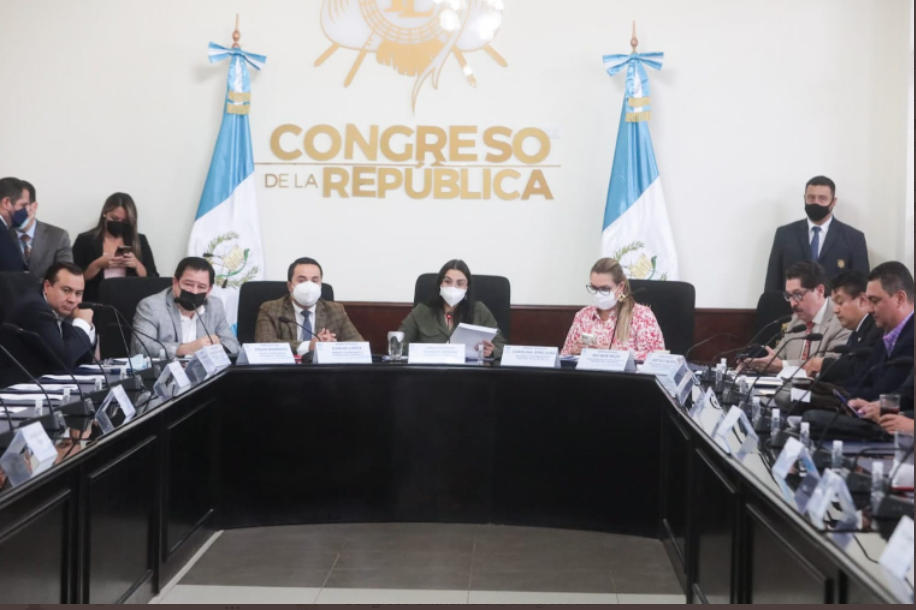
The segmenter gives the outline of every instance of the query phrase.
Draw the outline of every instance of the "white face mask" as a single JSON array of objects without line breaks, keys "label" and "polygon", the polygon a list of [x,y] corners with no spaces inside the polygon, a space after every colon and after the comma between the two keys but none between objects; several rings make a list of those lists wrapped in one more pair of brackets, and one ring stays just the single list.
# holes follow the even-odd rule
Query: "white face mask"
[{"label": "white face mask", "polygon": [[305,309],[310,308],[316,304],[321,297],[321,286],[310,281],[298,284],[293,290],[292,297],[299,306]]},{"label": "white face mask", "polygon": [[594,304],[600,311],[605,311],[613,309],[618,303],[618,297],[616,292],[613,292],[607,296],[600,293],[593,295]]},{"label": "white face mask", "polygon": [[467,290],[451,287],[440,287],[440,295],[447,304],[452,307],[456,306],[464,300],[467,294]]}]

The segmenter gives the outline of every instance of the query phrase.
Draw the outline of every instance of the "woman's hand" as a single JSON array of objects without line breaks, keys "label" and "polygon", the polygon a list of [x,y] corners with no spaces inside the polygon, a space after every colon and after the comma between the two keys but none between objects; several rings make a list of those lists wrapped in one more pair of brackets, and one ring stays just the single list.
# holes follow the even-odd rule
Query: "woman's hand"
[{"label": "woman's hand", "polygon": [[486,340],[482,342],[484,355],[485,358],[489,358],[492,357],[495,347],[494,343]]},{"label": "woman's hand", "polygon": [[136,257],[132,252],[127,252],[121,258],[122,266],[129,269],[133,269],[139,277],[147,277],[147,272],[145,266]]}]

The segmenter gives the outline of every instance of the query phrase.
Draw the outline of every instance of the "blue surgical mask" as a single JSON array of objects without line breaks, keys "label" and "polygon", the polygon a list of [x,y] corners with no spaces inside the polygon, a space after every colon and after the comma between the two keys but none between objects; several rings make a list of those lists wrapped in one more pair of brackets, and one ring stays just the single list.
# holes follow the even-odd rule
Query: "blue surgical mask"
[{"label": "blue surgical mask", "polygon": [[22,208],[12,213],[11,220],[11,224],[12,228],[20,228],[28,222],[29,217],[28,208]]}]

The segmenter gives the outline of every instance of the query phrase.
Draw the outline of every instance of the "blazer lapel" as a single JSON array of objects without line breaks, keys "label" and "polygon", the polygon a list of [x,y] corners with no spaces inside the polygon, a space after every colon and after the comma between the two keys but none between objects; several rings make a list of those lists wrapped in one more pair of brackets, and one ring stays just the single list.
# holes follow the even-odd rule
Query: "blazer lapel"
[{"label": "blazer lapel", "polygon": [[[284,324],[281,336],[284,340],[293,341],[299,341],[302,334],[301,328],[293,324]],[[291,320],[298,321],[296,312],[293,306],[292,301],[290,296],[285,296],[281,306],[281,312],[280,316],[284,316]]]},{"label": "blazer lapel", "polygon": [[810,241],[807,221],[802,221],[796,225],[796,238],[804,255],[804,260],[812,262]]},{"label": "blazer lapel", "polygon": [[174,301],[171,289],[167,289],[165,295],[167,308],[173,325],[173,330],[175,334],[175,341],[180,344],[183,343],[181,316],[178,306]]},{"label": "blazer lapel", "polygon": [[830,260],[831,255],[830,253],[841,239],[842,226],[835,218],[827,234],[826,239],[821,250],[821,254],[819,258],[819,262],[824,263],[822,262]]}]

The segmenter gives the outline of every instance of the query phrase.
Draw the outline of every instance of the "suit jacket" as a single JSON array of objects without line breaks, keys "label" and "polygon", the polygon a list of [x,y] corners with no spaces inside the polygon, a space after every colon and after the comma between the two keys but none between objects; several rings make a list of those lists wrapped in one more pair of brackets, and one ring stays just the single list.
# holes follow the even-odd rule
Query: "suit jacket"
[{"label": "suit jacket", "polygon": [[[834,315],[832,299],[827,298],[826,303],[826,312],[821,324],[815,325],[813,333],[824,334],[824,340],[812,343],[809,356],[822,357],[836,348],[846,345],[851,332],[843,327]],[[801,333],[787,334],[780,342],[775,349],[781,359],[793,363],[802,361],[805,342],[797,339],[806,335],[806,331]],[[789,323],[790,328],[805,323],[795,315]]]},{"label": "suit jacket", "polygon": [[[43,279],[48,269],[54,264],[61,262],[73,262],[73,256],[69,234],[64,230],[55,226],[36,220],[35,235],[31,245],[31,253],[27,264],[29,272],[38,277]],[[11,230],[14,240],[19,240],[19,233],[15,230]]]},{"label": "suit jacket", "polygon": [[[828,278],[832,279],[844,270],[859,270],[866,273],[870,271],[866,241],[863,233],[833,218],[818,261],[825,270]],[[812,261],[808,221],[802,220],[777,229],[770,257],[764,290],[781,292],[785,291],[785,274],[790,266],[799,262]]]},{"label": "suit jacket", "polygon": [[[291,297],[287,295],[277,300],[265,302],[260,307],[256,323],[255,340],[259,343],[269,343],[288,342],[295,354],[300,346],[301,329],[297,325],[280,323],[278,319],[284,316],[292,320],[297,320]],[[338,342],[360,342],[365,341],[350,320],[343,305],[321,299],[316,305],[314,334],[326,329],[336,335]]]},{"label": "suit jacket", "polygon": [[[451,336],[457,328],[456,325],[450,332],[445,317],[441,308],[434,308],[427,304],[419,304],[401,324],[400,331],[405,333],[405,346],[415,342],[432,344],[439,343],[443,344],[449,342]],[[481,302],[476,301],[472,320],[467,322],[471,324],[492,328],[498,328],[498,324],[495,318],[488,308]],[[493,358],[501,358],[506,341],[504,334],[500,332],[493,340],[494,346]]]},{"label": "suit jacket", "polygon": [[[866,367],[864,376],[847,382],[845,386],[854,396],[869,401],[875,401],[883,394],[898,394],[908,378],[913,376],[913,364],[893,367],[881,366],[891,361],[904,358],[914,358],[914,322],[911,316],[890,355],[882,341],[878,344]],[[910,396],[912,401],[912,390]]]},{"label": "suit jacket", "polygon": [[12,235],[13,230],[8,227],[2,219],[0,219],[0,272],[18,272],[27,270],[22,254],[21,247]]},{"label": "suit jacket", "polygon": [[[2,340],[4,347],[36,377],[55,371],[60,371],[60,365],[48,352],[49,348],[66,366],[70,372],[80,364],[91,361],[93,348],[86,332],[74,326],[68,320],[58,324],[53,318],[53,311],[41,293],[33,292],[19,300],[8,316],[6,321],[41,336],[42,341],[32,337],[16,334],[4,329]],[[10,380],[26,381],[0,351],[0,359],[7,374],[3,376],[6,385],[16,382]]]},{"label": "suit jacket", "polygon": [[[823,381],[831,383],[841,383],[861,376],[866,370],[870,356],[861,356],[857,357],[848,356],[841,358],[834,357],[825,358],[821,370],[827,372],[819,377]],[[867,314],[858,330],[852,331],[846,345],[852,350],[863,348],[876,348],[881,341],[883,332],[877,326],[872,316]]]},{"label": "suit jacket", "polygon": [[912,419],[914,414],[914,371],[910,370],[909,375],[906,380],[897,393],[899,393],[901,397],[901,412]]},{"label": "suit jacket", "polygon": [[[139,332],[134,333],[132,340],[133,353],[143,353],[148,350],[154,356],[161,351],[162,346],[143,335],[155,337],[165,346],[167,359],[175,358],[178,347],[182,344],[181,313],[174,299],[172,287],[140,301],[137,307],[132,326]],[[202,316],[196,316],[197,338],[202,338],[209,333],[218,336],[221,343],[232,355],[238,355],[239,344],[226,319],[224,307],[219,298],[210,295]]]},{"label": "suit jacket", "polygon": [[[73,255],[74,263],[85,270],[89,265],[103,255],[103,242],[95,238],[93,231],[79,234],[73,245]],[[148,277],[159,277],[151,249],[145,235],[139,234],[138,238],[142,263],[146,268]],[[84,300],[90,302],[99,302],[100,284],[104,279],[104,273],[99,273],[95,278],[86,281]],[[132,269],[127,269],[127,277],[136,277],[137,273]]]}]

